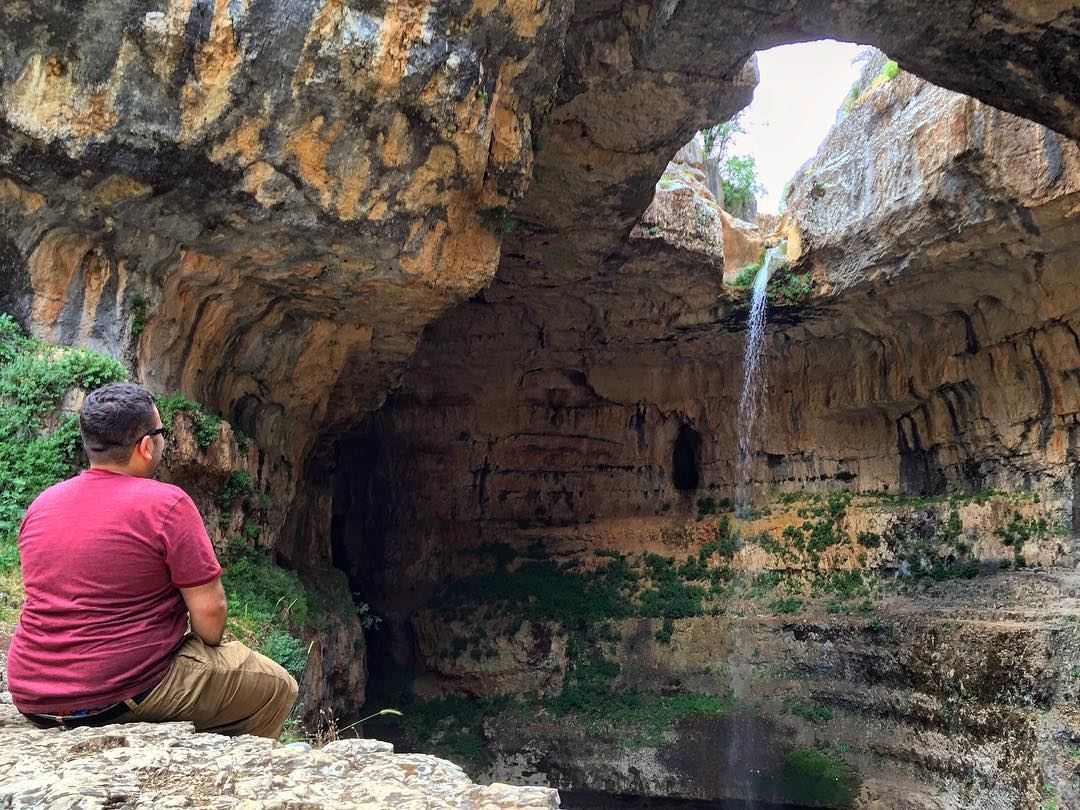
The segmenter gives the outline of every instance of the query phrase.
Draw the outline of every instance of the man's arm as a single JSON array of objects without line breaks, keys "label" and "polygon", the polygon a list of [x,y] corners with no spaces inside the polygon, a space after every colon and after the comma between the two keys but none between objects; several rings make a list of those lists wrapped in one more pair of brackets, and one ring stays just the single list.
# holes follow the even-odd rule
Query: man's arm
[{"label": "man's arm", "polygon": [[227,611],[226,599],[220,577],[207,583],[190,588],[179,588],[188,609],[192,631],[207,645],[216,646],[221,643],[224,630]]}]

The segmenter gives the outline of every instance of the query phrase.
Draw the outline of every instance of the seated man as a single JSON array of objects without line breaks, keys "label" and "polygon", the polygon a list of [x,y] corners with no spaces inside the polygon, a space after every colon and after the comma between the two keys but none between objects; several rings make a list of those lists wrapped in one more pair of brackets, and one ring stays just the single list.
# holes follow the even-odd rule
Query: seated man
[{"label": "seated man", "polygon": [[278,737],[297,696],[297,683],[281,666],[237,642],[221,645],[227,609],[219,565],[195,504],[179,487],[151,480],[165,446],[166,431],[150,394],[136,384],[118,382],[90,392],[80,412],[80,430],[91,468],[42,492],[28,508],[18,540],[26,599],[7,657],[9,687],[16,707],[36,725],[65,727],[122,722],[183,720],[193,722],[198,731]]}]

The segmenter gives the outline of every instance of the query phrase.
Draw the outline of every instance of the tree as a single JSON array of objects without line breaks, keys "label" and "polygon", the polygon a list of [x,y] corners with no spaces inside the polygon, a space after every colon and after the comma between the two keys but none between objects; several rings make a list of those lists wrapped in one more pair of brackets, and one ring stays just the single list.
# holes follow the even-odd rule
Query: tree
[{"label": "tree", "polygon": [[758,179],[755,160],[751,155],[729,157],[722,166],[720,171],[722,186],[724,194],[724,207],[731,212],[743,211],[750,207],[756,195],[763,193],[765,189]]},{"label": "tree", "polygon": [[716,124],[709,128],[700,131],[703,139],[703,156],[706,161],[714,160],[718,163],[723,161],[734,135],[746,132],[741,122],[744,110],[740,110],[728,121]]}]

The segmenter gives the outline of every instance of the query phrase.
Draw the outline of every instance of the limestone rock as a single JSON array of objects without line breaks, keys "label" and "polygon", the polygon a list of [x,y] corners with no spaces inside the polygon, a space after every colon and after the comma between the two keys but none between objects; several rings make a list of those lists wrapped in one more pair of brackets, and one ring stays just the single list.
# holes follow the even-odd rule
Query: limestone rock
[{"label": "limestone rock", "polygon": [[474,784],[459,767],[431,756],[394,754],[391,745],[374,740],[342,739],[315,750],[304,750],[249,736],[230,738],[214,734],[197,734],[187,723],[133,724],[62,730],[39,730],[28,723],[9,705],[0,703],[0,801],[8,808],[124,807],[307,808],[449,808],[497,810],[559,807],[558,792],[545,788]]}]

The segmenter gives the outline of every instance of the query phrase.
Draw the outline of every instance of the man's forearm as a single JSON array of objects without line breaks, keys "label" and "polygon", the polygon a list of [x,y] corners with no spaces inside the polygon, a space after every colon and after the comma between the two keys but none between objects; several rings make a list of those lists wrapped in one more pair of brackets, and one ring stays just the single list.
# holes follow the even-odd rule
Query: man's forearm
[{"label": "man's forearm", "polygon": [[210,646],[217,646],[221,644],[224,631],[226,614],[222,611],[219,618],[215,616],[208,616],[204,614],[199,616],[189,613],[189,618],[192,632],[206,644]]},{"label": "man's forearm", "polygon": [[220,578],[216,578],[210,582],[191,588],[180,588],[188,610],[192,632],[208,645],[216,646],[221,643],[227,615],[227,602]]}]

